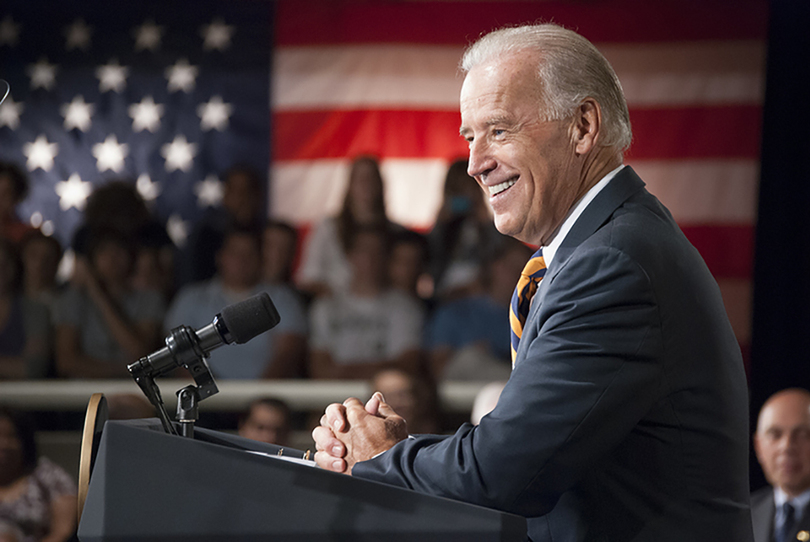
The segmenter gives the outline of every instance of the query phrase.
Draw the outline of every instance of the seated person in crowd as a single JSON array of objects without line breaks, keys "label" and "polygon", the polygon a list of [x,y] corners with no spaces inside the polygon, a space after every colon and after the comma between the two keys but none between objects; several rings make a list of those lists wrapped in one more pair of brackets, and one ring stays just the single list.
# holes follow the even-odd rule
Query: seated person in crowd
[{"label": "seated person in crowd", "polygon": [[351,266],[348,260],[348,252],[352,237],[359,228],[374,228],[384,230],[390,233],[401,228],[390,221],[387,216],[384,193],[384,185],[378,161],[371,156],[361,156],[352,161],[347,187],[342,206],[337,216],[328,217],[314,227],[305,244],[301,264],[297,273],[297,282],[301,290],[312,296],[325,296],[348,289],[351,280]]},{"label": "seated person in crowd", "polygon": [[160,345],[162,323],[165,307],[160,294],[155,291],[136,291],[131,286],[130,280],[135,258],[135,248],[131,240],[117,229],[96,229],[87,233],[87,256],[77,255],[70,287],[57,300],[54,313],[56,332],[56,365],[59,376],[75,378],[103,378],[128,377],[127,365],[150,353]]},{"label": "seated person in crowd", "polygon": [[438,380],[507,380],[511,372],[509,307],[514,287],[526,262],[532,254],[532,250],[519,241],[511,238],[504,238],[503,242],[486,263],[481,281],[483,289],[480,293],[464,297],[439,305],[428,327],[426,343],[433,375]]},{"label": "seated person in crowd", "polygon": [[182,285],[212,278],[217,271],[216,262],[216,255],[220,248],[227,232],[233,229],[260,229],[264,221],[263,210],[263,186],[265,182],[256,170],[241,166],[236,166],[224,173],[223,192],[221,206],[207,209],[205,214],[192,230],[182,259],[183,267],[179,270]]},{"label": "seated person in crowd", "polygon": [[57,280],[57,273],[62,256],[62,247],[56,238],[44,235],[40,230],[34,230],[25,235],[20,245],[20,253],[23,269],[23,286],[26,297],[46,304],[49,308],[53,307],[61,291]]},{"label": "seated person in crowd", "polygon": [[238,428],[238,434],[243,437],[261,442],[283,446],[288,446],[291,429],[291,413],[287,404],[276,398],[263,398],[252,401],[247,412],[240,417]]},{"label": "seated person in crowd", "polygon": [[16,165],[6,162],[0,162],[0,237],[8,240],[15,244],[19,243],[26,234],[34,228],[20,220],[16,212],[16,206],[25,199],[28,192],[29,182],[25,173]]},{"label": "seated person in crowd", "polygon": [[9,240],[0,238],[0,379],[42,378],[47,376],[52,354],[52,332],[48,307],[23,295],[20,285],[21,268],[17,252]]},{"label": "seated person in crowd", "polygon": [[208,362],[214,377],[240,379],[281,378],[299,376],[303,366],[306,347],[306,315],[298,298],[289,287],[278,284],[270,285],[261,282],[261,262],[260,239],[257,231],[236,229],[228,232],[217,255],[217,273],[212,279],[182,287],[170,307],[165,322],[165,331],[184,325],[197,329],[211,323],[215,315],[227,306],[240,302],[262,292],[267,292],[281,317],[280,323],[275,327],[244,344],[232,344],[212,351]]},{"label": "seated person in crowd", "polygon": [[362,228],[355,233],[349,246],[348,256],[351,269],[351,282],[348,290],[335,292],[334,296],[316,299],[312,306],[310,316],[311,340],[310,376],[317,378],[367,379],[381,369],[395,367],[414,374],[421,368],[421,341],[423,322],[423,309],[415,299],[401,292],[390,288],[387,283],[387,236],[383,230]]},{"label": "seated person in crowd", "polygon": [[265,226],[262,235],[262,280],[268,284],[283,284],[293,288],[292,278],[294,261],[296,254],[298,238],[297,231],[290,225],[284,222],[270,220]]},{"label": "seated person in crowd", "polygon": [[752,494],[751,505],[755,542],[785,542],[799,540],[810,540],[810,460],[810,393],[803,389],[794,388],[780,391],[769,398],[761,409],[754,438],[754,446],[758,460],[770,485]]},{"label": "seated person in crowd", "polygon": [[404,229],[392,235],[388,270],[388,274],[391,287],[404,293],[423,303],[427,304],[432,294],[432,279],[427,272],[428,248],[426,237],[414,231]]},{"label": "seated person in crowd", "polygon": [[4,535],[7,540],[17,540],[21,542],[62,542],[73,538],[77,525],[77,487],[69,475],[60,467],[43,457],[38,457],[33,424],[26,415],[0,406],[0,525],[6,524],[11,527],[4,530],[0,528],[0,541]]}]

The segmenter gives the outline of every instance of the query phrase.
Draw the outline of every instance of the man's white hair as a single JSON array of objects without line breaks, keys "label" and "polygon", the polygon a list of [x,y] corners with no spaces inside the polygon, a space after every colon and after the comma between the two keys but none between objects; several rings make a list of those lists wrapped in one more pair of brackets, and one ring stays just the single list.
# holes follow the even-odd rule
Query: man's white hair
[{"label": "man's white hair", "polygon": [[538,53],[537,71],[539,78],[541,101],[541,113],[546,120],[557,120],[569,117],[586,98],[592,98],[600,104],[603,118],[603,130],[600,144],[607,147],[616,147],[622,152],[630,146],[632,133],[627,106],[621,85],[613,69],[603,55],[586,39],[580,35],[555,24],[539,24],[499,29],[484,36],[467,49],[461,61],[461,69],[465,74],[477,65],[518,52],[531,51]]}]

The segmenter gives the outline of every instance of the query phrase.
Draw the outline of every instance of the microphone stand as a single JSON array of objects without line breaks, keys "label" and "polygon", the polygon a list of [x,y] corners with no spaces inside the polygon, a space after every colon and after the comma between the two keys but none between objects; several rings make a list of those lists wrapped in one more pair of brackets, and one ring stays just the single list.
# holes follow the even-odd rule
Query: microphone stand
[{"label": "microphone stand", "polygon": [[167,357],[145,357],[127,366],[128,370],[151,403],[156,409],[164,429],[168,433],[174,435],[178,434],[171,422],[167,413],[158,387],[153,378],[167,374],[181,366],[186,368],[192,375],[197,385],[189,385],[178,391],[177,417],[181,425],[182,436],[193,438],[193,430],[198,414],[198,402],[219,392],[206,361],[208,354],[202,347],[195,331],[187,326],[181,326],[171,330],[170,336],[166,338],[166,346],[171,355]]}]

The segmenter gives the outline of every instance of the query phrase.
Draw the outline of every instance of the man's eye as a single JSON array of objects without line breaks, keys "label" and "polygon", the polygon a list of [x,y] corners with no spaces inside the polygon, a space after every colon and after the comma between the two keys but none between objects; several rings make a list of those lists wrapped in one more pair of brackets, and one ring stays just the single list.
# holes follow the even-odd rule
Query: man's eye
[{"label": "man's eye", "polygon": [[493,133],[494,136],[499,137],[505,134],[506,132],[506,130],[500,129],[494,129],[492,133]]}]

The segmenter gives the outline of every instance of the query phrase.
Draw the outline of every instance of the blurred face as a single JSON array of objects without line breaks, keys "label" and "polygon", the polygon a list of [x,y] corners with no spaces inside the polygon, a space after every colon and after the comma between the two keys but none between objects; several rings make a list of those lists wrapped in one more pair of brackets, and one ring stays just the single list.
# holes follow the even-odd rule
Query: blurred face
[{"label": "blurred face", "polygon": [[234,172],[228,178],[224,188],[222,204],[236,219],[239,224],[246,225],[250,224],[255,220],[261,201],[260,194],[258,194],[250,177],[247,173],[239,172]]},{"label": "blurred face", "polygon": [[795,496],[810,488],[810,396],[802,392],[788,390],[769,399],[760,414],[754,441],[757,457],[770,484],[783,490],[790,496]]},{"label": "blurred face", "polygon": [[105,282],[112,284],[116,284],[125,281],[129,276],[133,265],[130,252],[116,241],[104,241],[94,250],[93,257],[93,265],[100,278]]},{"label": "blurred face", "polygon": [[282,445],[286,444],[289,431],[287,421],[283,413],[278,409],[263,404],[253,405],[249,416],[243,423],[239,430],[239,435],[243,437],[262,442],[273,444]]},{"label": "blurred face", "polygon": [[23,463],[22,446],[13,424],[10,420],[4,417],[0,417],[0,473],[20,473]]},{"label": "blurred face", "polygon": [[375,212],[375,203],[381,195],[381,187],[376,176],[376,169],[375,165],[367,161],[361,161],[354,164],[352,169],[348,187],[351,210],[355,217],[361,220],[369,214]]},{"label": "blurred face", "polygon": [[261,261],[259,251],[255,241],[250,235],[230,235],[226,239],[218,255],[218,268],[220,277],[226,286],[238,289],[245,289],[254,286],[258,281]]},{"label": "blurred face", "polygon": [[414,289],[423,270],[423,253],[422,249],[418,244],[412,243],[399,243],[392,248],[389,260],[389,274],[391,285],[394,287],[409,291]]},{"label": "blurred face", "polygon": [[570,120],[544,121],[541,116],[535,53],[521,52],[476,66],[467,74],[462,88],[460,102],[462,124],[459,132],[469,143],[469,174],[474,177],[487,195],[494,214],[496,227],[502,233],[533,244],[545,244],[575,201],[581,188],[574,162],[574,140],[569,132]]},{"label": "blurred face", "polygon": [[381,234],[367,232],[358,233],[349,256],[353,271],[354,280],[362,283],[367,282],[378,284],[384,280],[384,275],[386,268],[384,238]]},{"label": "blurred face", "polygon": [[263,234],[263,244],[262,253],[264,273],[265,280],[272,282],[282,282],[286,280],[286,276],[291,265],[295,254],[295,239],[289,232],[277,227],[272,227],[265,230]]},{"label": "blurred face", "polygon": [[34,239],[26,244],[22,254],[22,259],[26,277],[26,282],[31,281],[38,285],[45,287],[53,285],[58,268],[59,260],[59,254],[55,251],[53,246],[50,242],[43,239]]}]

